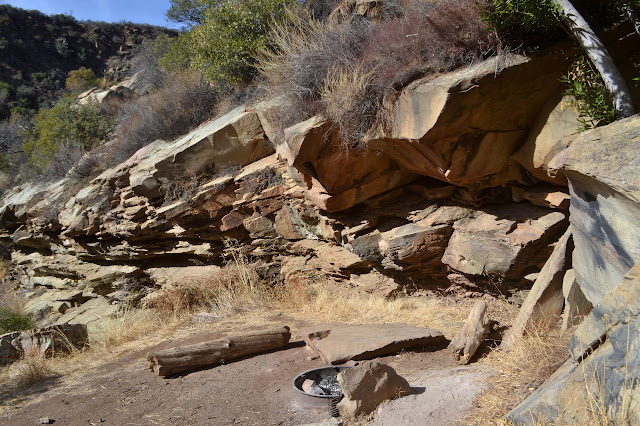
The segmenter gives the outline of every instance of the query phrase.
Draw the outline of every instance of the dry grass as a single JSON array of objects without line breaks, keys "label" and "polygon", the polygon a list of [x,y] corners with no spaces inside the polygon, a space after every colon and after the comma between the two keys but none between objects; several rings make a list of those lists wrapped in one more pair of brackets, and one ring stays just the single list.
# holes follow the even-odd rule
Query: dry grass
[{"label": "dry grass", "polygon": [[256,271],[256,265],[250,262],[237,243],[230,241],[226,241],[225,255],[227,256],[227,265],[221,269],[219,273],[203,279],[186,280],[165,289],[157,294],[147,302],[148,306],[155,309],[164,317],[172,317],[177,320],[182,319],[194,313],[204,311],[220,316],[224,316],[237,309],[250,307],[269,306],[274,297],[274,290],[266,287],[260,283],[260,279]]},{"label": "dry grass", "polygon": [[497,350],[493,351],[480,361],[495,372],[489,379],[486,389],[477,399],[474,407],[463,420],[463,425],[471,422],[475,424],[500,424],[501,420],[507,413],[539,387],[562,363],[568,359],[568,342],[573,330],[563,332],[558,325],[552,328],[531,326],[524,336],[517,339],[509,351]]},{"label": "dry grass", "polygon": [[[405,323],[411,325],[436,329],[450,339],[457,333],[466,320],[476,300],[468,299],[455,300],[433,296],[418,297],[414,296],[401,297],[396,299],[390,299],[366,293],[348,293],[332,291],[326,288],[322,288],[317,293],[306,299],[306,303],[297,302],[282,310],[290,316],[312,322],[359,324],[370,323]],[[497,300],[489,301],[489,314],[491,318],[501,323],[510,322],[513,317],[513,309],[504,302]]]},{"label": "dry grass", "polygon": [[129,342],[136,340],[158,329],[160,323],[158,312],[151,310],[126,309],[115,317],[103,320],[99,330],[93,335],[90,343],[91,349],[104,349],[110,351]]},{"label": "dry grass", "polygon": [[5,368],[0,383],[7,384],[12,387],[19,388],[25,388],[31,386],[56,375],[56,371],[52,368],[52,361],[39,354],[27,355],[22,359]]},{"label": "dry grass", "polygon": [[289,24],[277,26],[271,38],[276,51],[265,52],[259,60],[261,73],[267,82],[266,90],[288,99],[281,111],[281,126],[285,127],[314,115],[325,112],[342,133],[345,145],[353,146],[359,143],[370,128],[384,128],[384,102],[386,97],[392,97],[410,82],[423,76],[449,71],[499,53],[502,46],[495,33],[489,30],[473,1],[405,0],[396,4],[403,12],[384,14],[377,20],[370,20],[354,14],[342,20],[315,20],[302,7],[289,11]]}]

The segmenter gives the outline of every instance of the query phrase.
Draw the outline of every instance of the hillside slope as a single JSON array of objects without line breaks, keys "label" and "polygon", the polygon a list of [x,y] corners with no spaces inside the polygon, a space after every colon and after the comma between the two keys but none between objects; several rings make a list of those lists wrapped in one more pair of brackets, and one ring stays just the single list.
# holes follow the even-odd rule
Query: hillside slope
[{"label": "hillside slope", "polygon": [[68,15],[46,15],[36,10],[25,10],[5,5],[0,6],[0,121],[9,118],[12,109],[19,108],[34,110],[47,105],[56,98],[56,94],[62,89],[68,72],[84,67],[93,69],[97,76],[115,80],[123,78],[128,70],[126,60],[131,57],[136,46],[149,39],[155,39],[159,34],[177,35],[176,31],[151,25],[130,23],[80,22]]}]

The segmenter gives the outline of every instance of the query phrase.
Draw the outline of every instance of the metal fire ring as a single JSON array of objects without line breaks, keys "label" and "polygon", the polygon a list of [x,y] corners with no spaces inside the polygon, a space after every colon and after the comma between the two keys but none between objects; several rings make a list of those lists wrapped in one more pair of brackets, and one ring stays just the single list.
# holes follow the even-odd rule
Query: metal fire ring
[{"label": "metal fire ring", "polygon": [[302,390],[302,385],[306,379],[311,379],[318,383],[323,379],[330,376],[336,376],[341,372],[352,367],[344,366],[328,366],[309,370],[297,376],[292,382],[295,395],[295,399],[300,408],[307,410],[318,410],[328,412],[334,417],[338,416],[336,405],[342,399],[343,395],[315,395],[307,393]]}]

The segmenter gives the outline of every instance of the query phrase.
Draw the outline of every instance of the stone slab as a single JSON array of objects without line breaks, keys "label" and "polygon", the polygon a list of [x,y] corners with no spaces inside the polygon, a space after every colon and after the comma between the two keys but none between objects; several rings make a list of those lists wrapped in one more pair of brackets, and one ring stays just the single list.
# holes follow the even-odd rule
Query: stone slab
[{"label": "stone slab", "polygon": [[445,346],[448,342],[444,335],[436,330],[412,326],[399,323],[392,323],[388,324],[340,325],[321,325],[301,330],[303,337],[308,346],[317,352],[324,362],[334,365],[343,363],[349,360],[365,360],[396,353],[407,349],[424,347],[439,348]]}]

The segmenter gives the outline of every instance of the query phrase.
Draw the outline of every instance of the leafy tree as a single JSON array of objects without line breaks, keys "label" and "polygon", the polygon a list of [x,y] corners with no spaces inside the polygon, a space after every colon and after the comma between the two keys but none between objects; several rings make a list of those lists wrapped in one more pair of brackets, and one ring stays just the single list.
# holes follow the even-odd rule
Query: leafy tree
[{"label": "leafy tree", "polygon": [[[192,68],[202,71],[207,79],[232,83],[251,80],[256,74],[255,59],[256,53],[270,45],[268,35],[274,22],[282,22],[285,18],[285,4],[292,4],[296,0],[223,0],[219,1],[201,0],[172,0],[172,5],[167,14],[168,18],[181,22],[186,22],[193,25],[189,33],[180,37],[176,47],[186,46],[190,64]],[[172,48],[174,57],[181,58]]]},{"label": "leafy tree", "polygon": [[217,2],[210,0],[171,0],[171,6],[166,13],[168,19],[175,22],[184,23],[191,26],[193,25],[202,24],[204,20],[206,10],[210,7],[214,7]]},{"label": "leafy tree", "polygon": [[105,115],[102,106],[98,104],[78,105],[73,96],[64,96],[51,109],[39,111],[33,119],[33,128],[28,131],[26,135],[25,151],[30,155],[35,166],[41,171],[45,170],[48,164],[54,157],[59,147],[63,145],[74,145],[86,149],[93,147],[99,141],[104,139],[111,132],[113,125],[112,120]]},{"label": "leafy tree", "polygon": [[[539,28],[547,30],[559,24],[569,31],[584,49],[586,54],[602,78],[605,86],[611,96],[617,118],[627,117],[635,113],[629,89],[627,85],[606,48],[580,13],[569,0],[492,0],[487,16],[491,22],[500,28],[515,22],[527,29]],[[610,6],[619,7],[624,0],[605,0]]]}]

